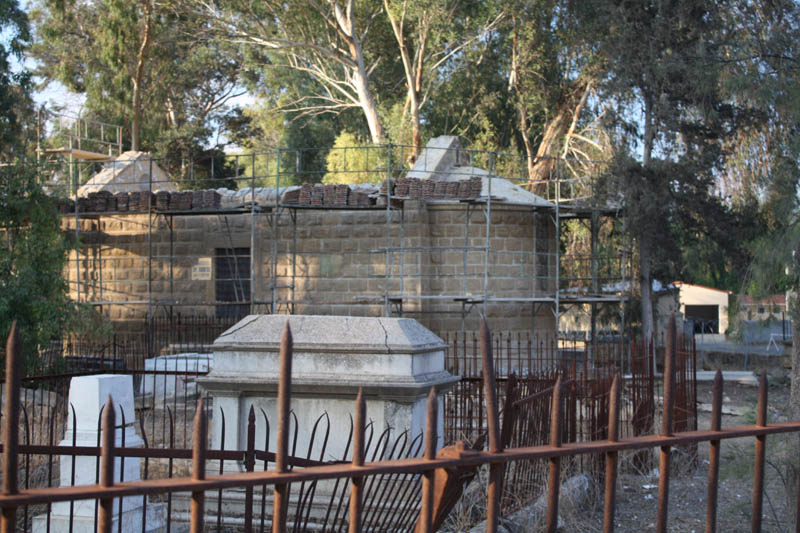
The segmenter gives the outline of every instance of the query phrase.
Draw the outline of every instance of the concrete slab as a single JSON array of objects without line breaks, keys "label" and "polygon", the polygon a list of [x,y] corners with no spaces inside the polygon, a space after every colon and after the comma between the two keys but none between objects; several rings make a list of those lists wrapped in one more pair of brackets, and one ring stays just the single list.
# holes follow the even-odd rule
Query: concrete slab
[{"label": "concrete slab", "polygon": [[[741,371],[723,370],[722,373],[724,382],[733,382],[747,385],[758,386],[758,377],[751,371]],[[716,373],[716,371],[697,371],[697,381],[713,381]]]}]

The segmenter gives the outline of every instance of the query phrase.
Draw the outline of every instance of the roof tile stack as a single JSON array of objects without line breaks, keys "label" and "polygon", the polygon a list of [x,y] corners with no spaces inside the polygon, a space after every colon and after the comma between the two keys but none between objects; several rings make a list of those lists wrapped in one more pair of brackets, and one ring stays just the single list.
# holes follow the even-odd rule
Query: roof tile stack
[{"label": "roof tile stack", "polygon": [[330,206],[335,205],[335,197],[336,185],[328,184],[330,185],[324,185],[323,190],[323,205]]},{"label": "roof tile stack", "polygon": [[396,182],[394,194],[398,197],[409,197],[409,179],[404,177],[400,177]]},{"label": "roof tile stack", "polygon": [[433,199],[436,183],[432,180],[424,180],[422,184],[421,198],[428,200]]},{"label": "roof tile stack", "polygon": [[[222,209],[222,196],[217,190],[177,191],[176,192],[160,191],[155,193],[144,191],[112,193],[108,191],[98,191],[78,199],[78,212],[145,212],[151,207],[161,212],[176,211],[210,211]],[[388,184],[391,195],[398,198],[433,200],[463,200],[480,197],[483,178],[476,176],[466,180],[445,182],[428,179],[419,179],[403,177],[393,180],[384,181],[380,189],[380,194],[385,196]],[[300,188],[293,188],[285,193],[282,199],[283,204],[319,207],[367,207],[375,205],[374,189],[360,190],[344,184],[329,185],[304,183]],[[68,199],[58,199],[57,205],[59,212],[66,215],[75,211],[75,203]]]},{"label": "roof tile stack", "polygon": [[119,192],[114,195],[116,201],[116,205],[117,211],[123,212],[127,212],[129,209],[129,197],[128,193],[124,192]]},{"label": "roof tile stack", "polygon": [[213,190],[207,190],[203,192],[203,209],[221,209],[221,195],[217,192]]},{"label": "roof tile stack", "polygon": [[310,205],[318,207],[323,205],[324,197],[324,186],[319,184],[313,185],[311,198]]},{"label": "roof tile stack", "polygon": [[155,207],[159,210],[165,211],[169,209],[170,193],[167,191],[159,191],[155,193],[156,200]]},{"label": "roof tile stack", "polygon": [[348,205],[358,207],[369,207],[371,204],[370,199],[368,194],[360,191],[351,191],[348,200]]},{"label": "roof tile stack", "polygon": [[460,199],[469,199],[471,196],[471,188],[469,180],[463,180],[458,183],[457,197]]},{"label": "roof tile stack", "polygon": [[169,210],[185,211],[191,209],[193,194],[190,190],[183,192],[172,192],[169,199]]},{"label": "roof tile stack", "polygon": [[481,177],[477,176],[469,179],[470,190],[470,194],[469,198],[476,198],[480,197],[482,189],[482,181]]},{"label": "roof tile stack", "polygon": [[348,206],[348,199],[350,192],[350,188],[346,185],[340,184],[335,186],[334,205],[339,206]]},{"label": "roof tile stack", "polygon": [[[313,191],[313,185],[309,183],[303,183],[301,186],[300,192],[297,203],[301,205],[310,205]],[[284,196],[284,203],[292,203],[285,198]]]},{"label": "roof tile stack", "polygon": [[[480,197],[482,188],[482,179],[479,175],[466,180],[444,182],[428,179],[419,179],[402,177],[388,182],[392,196],[402,198],[433,200],[466,200]],[[319,207],[328,206],[369,206],[374,203],[368,194],[362,191],[352,190],[346,185],[327,185],[304,183],[299,190],[289,191],[283,197],[283,204]],[[387,180],[381,184],[379,195],[385,196],[387,192]]]},{"label": "roof tile stack", "polygon": [[59,213],[64,214],[74,213],[75,209],[74,201],[70,199],[56,199],[57,206]]},{"label": "roof tile stack", "polygon": [[300,189],[293,189],[286,192],[283,197],[282,202],[288,204],[298,204],[300,197],[302,194],[302,188]]},{"label": "roof tile stack", "polygon": [[191,209],[194,210],[198,210],[202,209],[203,199],[203,190],[197,190],[192,192]]},{"label": "roof tile stack", "polygon": [[112,196],[112,193],[105,191],[99,191],[88,194],[88,205],[87,210],[91,212],[99,212],[106,211],[107,209],[108,198]]},{"label": "roof tile stack", "polygon": [[[159,191],[155,193],[146,191],[124,192],[113,193],[104,190],[91,193],[78,199],[78,210],[82,213],[121,212],[145,212],[150,207],[163,212],[172,211],[207,210],[222,209],[222,197],[220,193],[214,190],[206,190],[177,192]],[[55,201],[60,214],[68,214],[75,212],[75,202],[70,199],[62,198]],[[299,195],[300,190],[295,190],[294,194]]]}]

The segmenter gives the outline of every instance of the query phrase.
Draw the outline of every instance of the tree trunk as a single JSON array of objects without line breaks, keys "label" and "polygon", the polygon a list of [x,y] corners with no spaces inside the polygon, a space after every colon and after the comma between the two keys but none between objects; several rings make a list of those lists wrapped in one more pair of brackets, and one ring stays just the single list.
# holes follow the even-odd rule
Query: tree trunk
[{"label": "tree trunk", "polygon": [[[421,73],[421,68],[415,69],[403,32],[405,9],[399,20],[392,14],[388,0],[384,0],[384,8],[393,30],[403,64],[407,87],[407,103],[409,107],[412,127],[412,141],[413,147],[410,162],[416,161],[421,149],[420,102],[419,93]],[[418,58],[421,62],[421,56],[418,51]]]},{"label": "tree trunk", "polygon": [[368,86],[368,80],[364,66],[363,57],[359,57],[359,67],[354,70],[354,81],[355,81],[360,104],[366,118],[370,132],[372,142],[376,144],[382,144],[385,138],[385,134],[374,98],[371,91]]},{"label": "tree trunk", "polygon": [[[640,236],[639,241],[640,270],[639,277],[642,317],[642,330],[645,346],[650,346],[653,336],[654,327],[651,289],[652,285],[651,262],[651,235],[644,234]],[[645,97],[644,136],[642,161],[643,167],[647,168],[650,162],[654,136],[652,114],[652,101],[649,97]],[[652,354],[653,369],[655,372],[656,366],[655,350]]]},{"label": "tree trunk", "polygon": [[547,123],[541,140],[537,148],[535,156],[528,152],[528,169],[529,173],[528,178],[531,183],[539,181],[548,180],[552,177],[552,171],[554,164],[552,155],[557,143],[563,136],[566,132],[569,125],[567,105],[563,105],[554,118]]},{"label": "tree trunk", "polygon": [[[648,236],[640,237],[639,250],[640,262],[639,281],[641,301],[642,329],[643,339],[647,348],[649,350],[650,342],[653,338],[653,316],[651,270],[651,245]],[[655,372],[655,353],[653,353],[652,363],[652,367]]]},{"label": "tree trunk", "polygon": [[[800,420],[800,308],[795,301],[789,300],[790,308],[789,314],[792,322],[791,378],[790,401],[790,420]],[[795,466],[790,468],[787,476],[789,480],[787,484],[788,501],[797,501],[798,495],[798,480],[800,476],[800,469]],[[800,453],[800,443],[797,435],[793,436],[794,454],[796,458]],[[794,511],[794,518],[797,523],[800,518],[797,514],[799,506],[792,506]],[[797,298],[797,292],[788,292],[787,298]]]},{"label": "tree trunk", "polygon": [[133,116],[131,132],[131,151],[139,151],[139,140],[141,116],[141,88],[145,65],[147,52],[150,44],[151,30],[151,17],[152,7],[149,0],[144,1],[145,17],[145,25],[142,40],[137,55],[137,59],[135,71],[132,81],[133,93]]},{"label": "tree trunk", "polygon": [[[554,165],[555,150],[560,140],[573,129],[585,104],[588,94],[591,89],[591,83],[583,80],[578,80],[567,95],[563,99],[554,117],[546,124],[542,137],[534,155],[533,146],[529,141],[527,132],[523,131],[523,137],[528,165],[528,189],[533,191],[536,183],[551,179]],[[526,113],[519,102],[520,128],[524,127],[527,122]],[[581,96],[576,100],[577,95]]]},{"label": "tree trunk", "polygon": [[369,127],[372,142],[379,145],[384,141],[385,135],[373,94],[369,86],[369,80],[360,39],[355,28],[355,23],[353,7],[353,0],[348,0],[343,11],[338,2],[333,2],[334,11],[337,23],[348,45],[350,56],[355,65],[351,67],[353,80],[359,100],[359,104],[363,111]]},{"label": "tree trunk", "polygon": [[790,405],[790,415],[792,420],[800,420],[800,310],[795,301],[790,308],[790,314],[792,322],[792,331],[791,382]]},{"label": "tree trunk", "polygon": [[419,155],[421,150],[421,130],[420,123],[419,100],[416,91],[410,90],[409,95],[411,100],[410,111],[412,126],[412,154],[410,160],[411,163],[415,162]]}]

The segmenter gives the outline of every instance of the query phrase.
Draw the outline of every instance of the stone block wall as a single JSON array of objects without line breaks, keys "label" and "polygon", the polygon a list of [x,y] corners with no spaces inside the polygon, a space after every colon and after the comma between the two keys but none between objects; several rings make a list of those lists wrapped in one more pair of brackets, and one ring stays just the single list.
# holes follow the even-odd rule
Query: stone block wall
[{"label": "stone block wall", "polygon": [[[390,269],[389,294],[411,296],[403,301],[403,315],[415,318],[438,334],[461,330],[462,304],[454,298],[463,295],[476,299],[483,298],[485,281],[491,297],[516,299],[552,295],[555,289],[555,234],[550,214],[530,208],[493,204],[488,256],[485,206],[453,202],[406,201],[404,211],[391,211],[387,254],[387,211],[329,210],[295,210],[296,227],[287,211],[282,211],[273,229],[274,215],[257,213],[254,227],[255,249],[250,252],[256,280],[252,292],[257,312],[266,312],[273,298],[271,269],[275,268],[275,297],[279,301],[278,312],[321,315],[383,316],[386,269]],[[251,214],[228,215],[178,216],[172,218],[172,242],[167,218],[154,215],[149,236],[147,215],[118,215],[80,221],[82,249],[77,267],[74,253],[67,272],[73,298],[77,297],[77,277],[80,270],[81,301],[136,302],[128,305],[106,304],[102,309],[118,324],[139,323],[147,315],[149,294],[156,314],[166,312],[161,302],[175,301],[174,310],[183,314],[216,314],[214,258],[216,248],[251,248]],[[507,331],[552,331],[554,324],[552,305],[499,301],[486,307],[493,329]],[[478,303],[467,316],[466,330],[477,330],[483,305]],[[74,230],[75,219],[64,218],[64,229]],[[213,270],[203,276],[202,267],[210,262]],[[416,299],[412,296],[436,296],[436,299]],[[293,300],[293,307],[279,302]],[[489,275],[484,278],[487,260]]]}]

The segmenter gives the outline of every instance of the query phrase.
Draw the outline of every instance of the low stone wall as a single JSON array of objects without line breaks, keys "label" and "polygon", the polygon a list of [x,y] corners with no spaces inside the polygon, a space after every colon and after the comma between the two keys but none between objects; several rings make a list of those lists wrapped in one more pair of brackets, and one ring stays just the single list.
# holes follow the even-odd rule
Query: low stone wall
[{"label": "low stone wall", "polygon": [[[214,256],[217,249],[232,248],[251,250],[251,214],[174,216],[171,244],[167,217],[153,216],[153,231],[148,235],[148,215],[115,215],[81,221],[81,241],[84,246],[80,261],[81,300],[141,302],[135,305],[105,305],[104,310],[118,324],[140,324],[147,313],[148,293],[152,297],[154,313],[164,312],[158,301],[176,301],[175,310],[184,314],[216,314],[217,289]],[[272,299],[272,268],[276,269],[277,300],[295,300],[293,312],[358,316],[382,316],[387,253],[380,251],[387,243],[385,211],[323,210],[296,210],[296,231],[287,210],[278,217],[277,241],[272,239],[271,215],[256,214],[254,229],[256,245],[252,257],[256,280],[252,292],[257,312],[266,312]],[[423,296],[469,295],[478,298],[483,297],[485,264],[486,222],[481,205],[468,208],[466,203],[407,201],[403,212],[392,211],[390,230],[391,247],[406,247],[389,255],[390,293]],[[491,297],[510,298],[551,295],[555,287],[554,229],[550,215],[527,207],[492,204],[488,284]],[[490,304],[487,312],[494,328],[509,331],[552,331],[554,322],[551,306],[511,302]],[[402,312],[440,334],[460,330],[462,304],[451,298],[429,300],[405,299]],[[73,298],[77,296],[77,272],[74,254],[67,273]],[[478,330],[480,314],[474,310],[468,315],[467,329]],[[75,219],[64,218],[64,229],[74,230]],[[277,264],[272,265],[272,246],[277,250]],[[474,248],[466,251],[454,248],[466,245]],[[280,313],[288,312],[288,305],[278,307]],[[469,234],[465,238],[469,208]],[[296,237],[296,248],[293,261],[293,242]],[[288,288],[294,279],[294,293]]]}]

